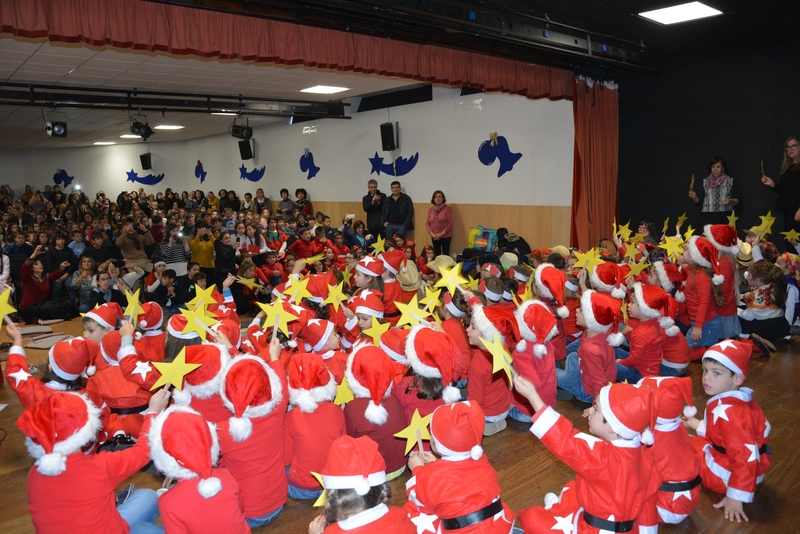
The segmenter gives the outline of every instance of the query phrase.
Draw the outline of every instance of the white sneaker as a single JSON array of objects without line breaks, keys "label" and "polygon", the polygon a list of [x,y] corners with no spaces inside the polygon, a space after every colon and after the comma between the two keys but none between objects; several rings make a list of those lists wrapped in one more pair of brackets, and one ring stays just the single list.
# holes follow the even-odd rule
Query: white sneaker
[{"label": "white sneaker", "polygon": [[554,505],[560,502],[560,497],[555,494],[549,491],[544,497],[544,508],[547,510],[551,509]]}]

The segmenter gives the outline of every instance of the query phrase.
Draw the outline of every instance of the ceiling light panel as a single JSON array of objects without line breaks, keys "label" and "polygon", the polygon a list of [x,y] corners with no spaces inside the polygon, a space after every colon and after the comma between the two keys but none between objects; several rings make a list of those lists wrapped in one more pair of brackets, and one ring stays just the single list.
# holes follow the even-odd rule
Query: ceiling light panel
[{"label": "ceiling light panel", "polygon": [[671,7],[639,13],[639,15],[650,20],[666,25],[674,24],[698,19],[710,17],[723,14],[722,12],[716,9],[699,2],[691,2],[686,4],[676,5]]},{"label": "ceiling light panel", "polygon": [[299,92],[307,93],[322,94],[333,94],[349,90],[349,88],[343,87],[328,86],[322,85],[315,86],[303,89]]}]

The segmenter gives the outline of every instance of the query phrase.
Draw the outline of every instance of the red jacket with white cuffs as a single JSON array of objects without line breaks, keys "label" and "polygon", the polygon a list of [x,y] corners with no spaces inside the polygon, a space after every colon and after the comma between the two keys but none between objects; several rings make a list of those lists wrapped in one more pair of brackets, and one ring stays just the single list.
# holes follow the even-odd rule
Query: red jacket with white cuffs
[{"label": "red jacket with white cuffs", "polygon": [[626,358],[619,361],[622,366],[634,368],[641,373],[643,377],[660,376],[660,368],[663,357],[662,343],[663,331],[657,319],[650,319],[646,320],[640,320],[630,333],[630,355]]},{"label": "red jacket with white cuffs", "polygon": [[503,370],[493,374],[493,357],[488,351],[473,347],[470,367],[468,371],[469,382],[468,393],[468,399],[477,402],[483,410],[486,416],[497,416],[509,411],[511,404],[511,390],[507,375]]},{"label": "red jacket with white cuffs", "polygon": [[[700,468],[700,463],[689,435],[681,419],[667,420],[659,418],[653,432],[655,441],[652,447],[645,449],[648,453],[652,453],[653,460],[662,483],[690,483],[698,477]],[[661,522],[673,524],[679,523],[691,513],[699,501],[701,487],[699,483],[691,489],[680,491],[659,490],[657,500],[657,512]]]},{"label": "red jacket with white cuffs", "polygon": [[617,372],[615,354],[613,349],[606,339],[607,334],[603,333],[593,337],[585,336],[582,340],[578,352],[581,381],[585,391],[592,397],[596,397],[602,387],[610,383],[616,382]]},{"label": "red jacket with white cuffs", "polygon": [[344,414],[342,408],[330,402],[320,402],[316,409],[311,413],[307,413],[296,407],[287,412],[285,423],[285,465],[290,468],[287,474],[290,484],[305,490],[321,490],[322,488],[311,472],[321,472],[324,467],[331,446],[334,441],[346,433]]},{"label": "red jacket with white cuffs", "polygon": [[[514,351],[512,355],[514,359],[514,369],[522,376],[532,382],[543,401],[549,406],[555,407],[556,403],[557,381],[554,355],[555,349],[549,340],[545,345],[547,352],[540,357],[534,354],[535,343],[529,341],[524,352]],[[528,416],[532,416],[534,412],[528,400],[512,389],[512,403],[519,411]]]}]

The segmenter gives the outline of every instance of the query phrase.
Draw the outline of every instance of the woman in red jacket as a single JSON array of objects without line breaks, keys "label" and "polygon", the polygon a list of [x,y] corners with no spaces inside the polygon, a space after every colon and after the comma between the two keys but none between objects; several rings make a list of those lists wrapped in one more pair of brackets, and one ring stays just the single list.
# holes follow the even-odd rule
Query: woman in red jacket
[{"label": "woman in red jacket", "polygon": [[45,268],[42,260],[36,257],[45,252],[41,245],[36,247],[32,255],[23,264],[21,268],[22,293],[20,303],[20,315],[27,324],[39,323],[44,324],[49,321],[69,320],[70,316],[68,312],[62,313],[41,306],[43,302],[49,299],[51,290],[51,283],[60,278],[66,278],[70,263],[66,261],[61,263],[58,270],[48,274],[44,272]]}]

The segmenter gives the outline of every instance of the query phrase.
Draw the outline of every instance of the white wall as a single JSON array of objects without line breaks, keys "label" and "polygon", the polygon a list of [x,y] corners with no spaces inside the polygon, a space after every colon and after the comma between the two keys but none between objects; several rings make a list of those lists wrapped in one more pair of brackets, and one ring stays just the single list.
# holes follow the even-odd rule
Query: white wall
[{"label": "white wall", "polygon": [[[459,97],[457,89],[434,88],[434,101],[356,114],[349,120],[328,119],[294,125],[276,124],[255,129],[256,148],[254,160],[244,162],[248,170],[266,165],[265,177],[257,183],[239,179],[240,160],[236,140],[226,134],[183,142],[149,144],[154,169],[142,172],[138,156],[147,150],[143,143],[90,148],[17,151],[0,151],[0,164],[5,176],[0,182],[9,183],[20,192],[24,183],[39,187],[53,183],[52,175],[62,167],[87,191],[102,189],[113,198],[121,190],[141,187],[126,180],[126,172],[133,169],[141,175],[165,173],[164,181],[146,191],[201,189],[206,190],[233,189],[241,194],[262,187],[267,195],[276,199],[280,188],[306,187],[312,200],[355,201],[365,193],[367,179],[377,178],[381,189],[388,192],[393,176],[370,174],[370,159],[377,151],[388,164],[392,158],[380,148],[379,124],[388,120],[400,122],[400,149],[396,155],[408,158],[419,152],[419,162],[409,174],[398,178],[405,190],[416,202],[426,202],[435,188],[444,190],[450,203],[569,206],[571,202],[573,156],[573,129],[572,106],[570,101],[529,100],[522,97],[496,94]],[[485,167],[477,158],[477,149],[492,131],[507,138],[511,151],[524,154],[511,171],[498,178],[499,161]],[[305,148],[310,149],[321,172],[309,181],[297,164]],[[193,171],[199,158],[208,174],[202,186]],[[303,134],[304,127],[316,126],[316,133]]]}]

